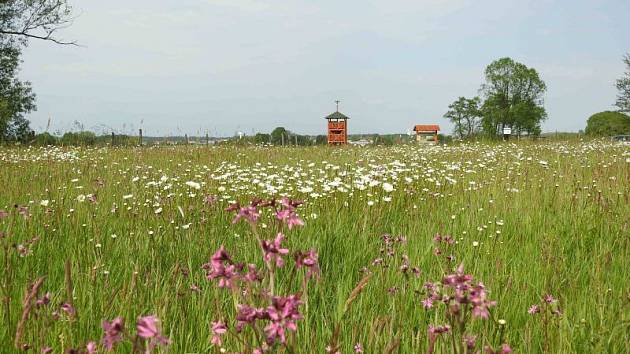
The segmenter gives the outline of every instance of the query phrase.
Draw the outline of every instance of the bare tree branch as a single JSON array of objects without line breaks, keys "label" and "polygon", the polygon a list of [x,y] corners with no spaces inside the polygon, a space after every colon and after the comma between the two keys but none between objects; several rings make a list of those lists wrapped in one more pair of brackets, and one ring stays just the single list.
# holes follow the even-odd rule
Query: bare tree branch
[{"label": "bare tree branch", "polygon": [[28,33],[22,32],[6,31],[0,30],[0,34],[12,35],[21,36],[28,38],[40,39],[41,40],[46,40],[62,45],[73,45],[78,46],[78,44],[74,41],[68,42],[61,40],[59,40],[49,35],[43,36],[36,35]]}]

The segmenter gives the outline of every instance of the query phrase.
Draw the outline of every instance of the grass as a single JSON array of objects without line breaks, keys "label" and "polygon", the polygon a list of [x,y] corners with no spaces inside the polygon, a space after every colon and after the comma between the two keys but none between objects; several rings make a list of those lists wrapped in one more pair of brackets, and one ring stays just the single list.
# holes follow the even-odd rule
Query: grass
[{"label": "grass", "polygon": [[[51,305],[30,315],[21,341],[36,349],[51,345],[56,352],[102,338],[101,320],[123,316],[131,328],[137,317],[153,313],[160,318],[163,332],[173,341],[166,350],[173,353],[219,352],[211,343],[211,322],[222,319],[233,325],[233,302],[207,280],[201,267],[221,244],[238,260],[263,266],[255,240],[245,223],[231,225],[232,214],[223,210],[232,201],[248,202],[253,198],[284,194],[307,201],[299,210],[307,225],[289,233],[287,244],[291,250],[314,248],[319,254],[321,280],[311,287],[296,336],[298,353],[324,352],[339,322],[338,342],[342,353],[351,353],[355,343],[362,343],[365,353],[386,352],[414,353],[427,351],[427,326],[447,323],[443,309],[423,310],[418,291],[426,281],[437,281],[462,262],[467,272],[486,285],[490,298],[498,301],[488,321],[474,320],[469,329],[494,346],[506,341],[518,353],[630,352],[630,230],[630,146],[594,141],[463,145],[451,147],[328,148],[188,147],[69,149],[0,149],[0,207],[11,214],[0,221],[5,251],[0,255],[3,266],[0,347],[12,348],[27,286],[41,276],[46,276],[39,293],[51,292]],[[383,255],[381,234],[406,235],[387,268],[373,267],[372,262]],[[45,314],[68,302],[65,263],[69,262],[76,319],[51,320]],[[547,320],[526,311],[548,293],[557,298],[563,315]],[[455,259],[450,264],[434,254],[434,234],[450,234],[458,241],[448,249]],[[374,274],[344,314],[345,302],[365,274],[360,270],[367,265]],[[408,255],[412,265],[422,270],[420,278],[407,277],[397,271],[402,253]],[[393,184],[395,190],[387,193],[380,184],[359,189],[354,182],[363,176]],[[277,288],[288,293],[289,271],[278,274]],[[436,352],[451,353],[450,339],[438,340]],[[224,338],[227,351],[243,350],[232,337]],[[214,207],[204,204],[205,194],[221,198]],[[15,205],[27,206],[31,217],[21,218]],[[29,250],[27,256],[20,256],[15,245],[25,245]],[[200,191],[185,185],[186,180],[202,183]],[[265,214],[262,219],[272,229],[271,215]],[[203,289],[199,293],[188,290],[193,283]],[[97,201],[77,200],[92,193]],[[118,352],[130,352],[131,345],[122,345]],[[36,236],[40,239],[29,246],[26,241]]]}]

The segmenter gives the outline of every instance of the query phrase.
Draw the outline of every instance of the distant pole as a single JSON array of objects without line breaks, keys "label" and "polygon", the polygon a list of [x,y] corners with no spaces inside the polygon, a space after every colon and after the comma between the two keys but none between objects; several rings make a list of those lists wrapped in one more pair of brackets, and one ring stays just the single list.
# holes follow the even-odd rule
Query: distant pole
[{"label": "distant pole", "polygon": [[143,138],[142,133],[142,129],[139,129],[139,145],[142,146],[142,142]]},{"label": "distant pole", "polygon": [[298,146],[298,143],[297,134],[293,137],[295,137],[295,146]]},{"label": "distant pole", "polygon": [[185,136],[185,142],[187,146],[189,143],[188,135],[186,133]]},{"label": "distant pole", "polygon": [[284,146],[284,133],[281,133],[282,146]]},{"label": "distant pole", "polygon": [[111,145],[114,146],[115,140],[115,135],[113,131],[112,130],[111,137]]},{"label": "distant pole", "polygon": [[209,135],[210,134],[206,133],[206,145],[209,145]]},{"label": "distant pole", "polygon": [[339,109],[339,106],[340,100],[337,100],[335,101],[336,105],[336,110],[338,113]]}]

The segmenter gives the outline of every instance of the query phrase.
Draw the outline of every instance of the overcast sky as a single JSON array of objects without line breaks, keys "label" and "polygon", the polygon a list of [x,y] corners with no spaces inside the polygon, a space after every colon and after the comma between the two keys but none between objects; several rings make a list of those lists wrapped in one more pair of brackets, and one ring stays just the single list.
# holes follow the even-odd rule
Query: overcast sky
[{"label": "overcast sky", "polygon": [[28,115],[34,129],[42,131],[52,116],[51,131],[71,129],[73,121],[80,121],[87,129],[144,130],[146,135],[205,134],[229,136],[237,132],[268,132],[278,125],[302,134],[325,134],[324,116],[335,109],[334,99],[341,99],[340,110],[351,117],[349,133],[395,133],[408,131],[414,124],[437,123],[450,134],[452,127],[442,116],[458,96],[477,96],[486,64],[505,55],[536,69],[548,86],[545,105],[550,118],[544,123],[543,131],[576,131],[584,128],[586,119],[595,112],[611,109],[617,93],[613,82],[623,74],[622,55],[630,50],[630,0],[582,1],[384,0],[380,1],[228,0],[89,0],[71,0],[77,17],[73,25],[61,33],[64,39],[76,40],[82,47],[58,46],[51,43],[32,41],[25,51],[21,78],[31,81],[38,96],[38,111]]}]

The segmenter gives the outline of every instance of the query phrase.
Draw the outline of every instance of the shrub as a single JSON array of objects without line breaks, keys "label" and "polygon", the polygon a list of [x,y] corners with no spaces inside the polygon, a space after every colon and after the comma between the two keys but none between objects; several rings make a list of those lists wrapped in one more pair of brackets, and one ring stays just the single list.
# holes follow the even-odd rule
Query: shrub
[{"label": "shrub", "polygon": [[630,116],[619,112],[605,111],[593,115],[588,119],[585,134],[593,136],[609,136],[623,134],[630,134]]},{"label": "shrub", "polygon": [[46,132],[42,133],[35,136],[35,144],[43,146],[54,145],[58,144],[58,138]]}]

